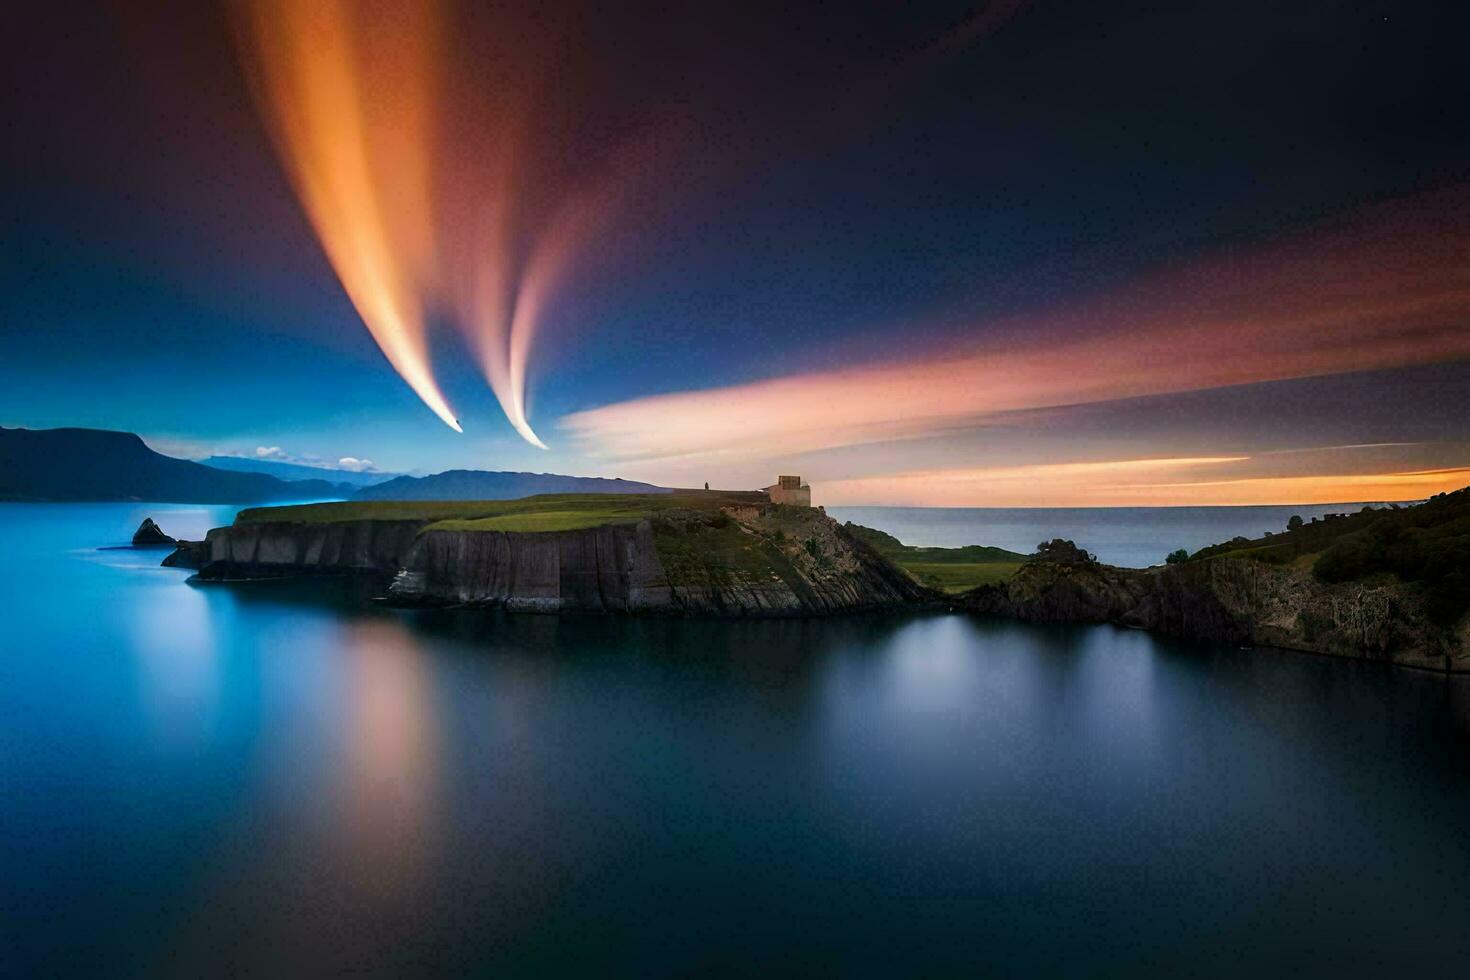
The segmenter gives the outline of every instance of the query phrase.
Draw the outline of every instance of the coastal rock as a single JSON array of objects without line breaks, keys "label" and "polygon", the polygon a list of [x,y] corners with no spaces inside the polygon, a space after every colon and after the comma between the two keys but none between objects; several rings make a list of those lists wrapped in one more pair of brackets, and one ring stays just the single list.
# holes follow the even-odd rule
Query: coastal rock
[{"label": "coastal rock", "polygon": [[856,534],[818,509],[750,504],[711,511],[670,509],[642,520],[548,533],[435,527],[425,520],[261,521],[213,529],[203,543],[169,556],[174,565],[198,561],[200,582],[323,574],[365,576],[390,601],[399,605],[497,607],[515,611],[590,613],[646,613],[766,617],[941,606],[1032,621],[1109,622],[1193,640],[1271,646],[1451,671],[1470,671],[1470,625],[1436,627],[1424,588],[1387,578],[1331,584],[1318,580],[1306,565],[1270,565],[1242,558],[1221,557],[1144,570],[1107,567],[1075,548],[1056,547],[1024,564],[1008,581],[947,598],[920,585]]},{"label": "coastal rock", "polygon": [[1422,588],[1395,581],[1328,584],[1317,580],[1307,567],[1270,565],[1241,558],[1220,558],[1145,570],[1032,561],[1006,583],[979,588],[957,598],[958,605],[972,611],[1033,621],[1110,622],[1188,639],[1269,646],[1449,671],[1470,671],[1470,625],[1450,631],[1434,626]]},{"label": "coastal rock", "polygon": [[149,518],[145,518],[133,535],[131,543],[135,546],[158,546],[176,544],[176,539],[164,533],[151,517]]},{"label": "coastal rock", "polygon": [[653,612],[731,616],[783,616],[896,607],[930,601],[933,596],[817,510],[743,507],[739,519],[727,513],[676,512],[631,524],[615,524],[579,531],[548,533],[428,531],[421,534],[389,590],[389,598],[399,602],[494,606],[523,611],[588,612]]},{"label": "coastal rock", "polygon": [[382,578],[385,583],[398,571],[425,522],[417,520],[364,520],[332,522],[270,522],[239,524],[209,530],[204,543],[207,554],[198,577],[201,581],[222,581],[318,574],[357,574]]},{"label": "coastal rock", "polygon": [[633,525],[612,525],[576,531],[541,533],[454,531],[428,531],[418,536],[388,590],[389,599],[404,604],[502,606],[513,611],[564,612],[648,611],[667,608],[670,600],[668,585],[653,549],[649,521]]},{"label": "coastal rock", "polygon": [[201,569],[208,558],[208,549],[206,543],[202,541],[185,541],[181,540],[176,542],[176,549],[162,560],[161,564],[165,567],[176,567],[192,569]]},{"label": "coastal rock", "polygon": [[428,529],[424,521],[261,522],[234,525],[209,531],[199,580],[220,581],[308,574],[355,574],[379,578],[389,600],[397,604],[501,607],[514,611],[606,613],[611,612],[776,616],[915,606],[934,601],[936,597],[816,508],[739,507],[740,514],[672,511],[633,523],[614,523],[586,529],[555,532]]}]

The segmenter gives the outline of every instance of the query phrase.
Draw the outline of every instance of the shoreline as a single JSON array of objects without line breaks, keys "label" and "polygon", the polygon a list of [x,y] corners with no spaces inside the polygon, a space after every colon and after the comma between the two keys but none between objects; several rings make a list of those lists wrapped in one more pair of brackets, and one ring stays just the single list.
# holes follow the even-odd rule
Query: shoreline
[{"label": "shoreline", "polygon": [[[727,619],[796,618],[872,610],[955,610],[1029,622],[1111,623],[1177,638],[1382,661],[1443,673],[1470,672],[1470,620],[1455,590],[1453,558],[1470,493],[1463,490],[1416,507],[1292,520],[1287,530],[1171,554],[1167,563],[1142,569],[1109,565],[1065,538],[1050,539],[1029,555],[990,546],[916,547],[882,531],[837,520],[820,507],[770,503],[746,494],[708,492],[654,497],[557,495],[494,502],[400,502],[316,505],[246,510],[199,542],[182,541],[162,564],[196,569],[195,584],[338,575],[364,577],[381,605],[404,608],[494,608],[545,614],[636,614]],[[1405,557],[1452,558],[1447,581],[1412,571],[1402,578],[1382,562]]]},{"label": "shoreline", "polygon": [[[581,620],[672,621],[741,624],[874,617],[926,617],[961,616],[983,622],[1022,624],[1031,627],[1103,626],[1142,633],[1151,637],[1198,646],[1314,657],[1338,661],[1352,661],[1445,676],[1470,675],[1470,662],[1437,666],[1383,657],[1373,657],[1277,643],[1252,642],[1238,643],[1221,637],[1182,636],[1142,625],[1115,620],[1067,619],[1031,619],[972,609],[939,598],[897,606],[865,607],[837,610],[732,614],[674,610],[562,610],[503,604],[441,603],[405,603],[385,595],[363,599],[363,607],[412,613],[416,612],[543,617],[568,617]],[[183,584],[206,588],[231,588],[254,585],[275,586],[290,582],[348,582],[376,577],[345,572],[287,573],[235,578],[202,579],[191,573]]]}]

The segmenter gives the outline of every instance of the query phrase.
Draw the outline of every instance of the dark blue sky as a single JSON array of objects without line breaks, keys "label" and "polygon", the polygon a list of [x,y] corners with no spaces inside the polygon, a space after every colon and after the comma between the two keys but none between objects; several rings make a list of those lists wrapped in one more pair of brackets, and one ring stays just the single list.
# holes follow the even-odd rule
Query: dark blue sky
[{"label": "dark blue sky", "polygon": [[[390,469],[528,468],[682,478],[681,467],[604,454],[558,427],[563,416],[646,397],[924,357],[1016,340],[1028,317],[1088,304],[1201,257],[1250,252],[1344,216],[1453,190],[1470,176],[1470,75],[1462,68],[1466,15],[1447,3],[1033,3],[974,28],[986,5],[813,5],[800,12],[725,13],[635,5],[568,7],[552,95],[536,119],[549,168],[595,159],[639,126],[670,131],[658,165],[558,292],[530,365],[532,421],[554,451],[546,455],[515,437],[457,331],[432,318],[435,374],[467,431],[456,436],[429,413],[383,358],[344,292],[295,196],[252,103],[225,15],[204,5],[56,5],[20,13],[4,69],[4,281],[0,301],[0,425],[95,425],[139,431],[160,447],[201,454],[279,445],[292,455],[369,457]],[[1429,463],[1462,467],[1469,433],[1442,405],[1470,390],[1470,370],[1458,349],[1435,340],[1415,357],[1362,362],[1394,391],[1393,418],[1362,404],[1362,433],[1393,427],[1407,442],[1439,444]],[[1273,451],[1254,420],[1223,435],[1207,389],[1142,414],[1117,401],[1108,450],[1117,457],[1171,454],[1208,433],[1228,453]],[[930,456],[888,446],[872,455],[917,469],[1097,459],[1086,432],[1096,409],[1047,422],[998,456],[978,422]],[[1256,415],[1358,389],[1363,380],[1346,376],[1293,396],[1289,378],[1223,390],[1218,399],[1257,405]],[[828,443],[787,454],[832,481],[884,471],[851,463],[853,443]],[[1307,412],[1288,442],[1304,445],[1379,441]],[[749,480],[784,458],[776,453],[714,471]]]}]

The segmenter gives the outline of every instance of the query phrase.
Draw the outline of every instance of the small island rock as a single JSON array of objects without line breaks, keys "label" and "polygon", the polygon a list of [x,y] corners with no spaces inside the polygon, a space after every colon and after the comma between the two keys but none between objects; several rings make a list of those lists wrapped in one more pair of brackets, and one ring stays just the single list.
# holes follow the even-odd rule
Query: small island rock
[{"label": "small island rock", "polygon": [[176,539],[164,533],[151,517],[144,520],[132,537],[132,545],[137,546],[156,546],[176,544]]}]

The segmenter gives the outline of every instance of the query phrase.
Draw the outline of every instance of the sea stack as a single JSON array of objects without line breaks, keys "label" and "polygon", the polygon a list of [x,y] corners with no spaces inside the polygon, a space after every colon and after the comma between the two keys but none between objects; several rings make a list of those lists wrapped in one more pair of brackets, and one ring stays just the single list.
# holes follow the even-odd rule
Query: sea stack
[{"label": "sea stack", "polygon": [[150,516],[144,519],[132,537],[132,545],[137,546],[159,546],[177,544],[176,539],[164,533]]}]

